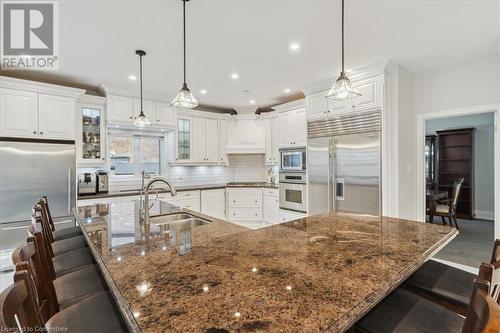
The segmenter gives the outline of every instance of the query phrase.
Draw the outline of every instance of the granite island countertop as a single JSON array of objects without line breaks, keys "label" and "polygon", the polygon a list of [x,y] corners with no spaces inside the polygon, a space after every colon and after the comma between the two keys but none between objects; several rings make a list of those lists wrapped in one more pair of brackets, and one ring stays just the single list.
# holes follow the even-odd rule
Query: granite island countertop
[{"label": "granite island countertop", "polygon": [[[192,214],[211,220],[210,224],[193,227],[187,226],[170,226],[168,231],[152,224],[148,238],[138,222],[138,202],[126,202],[75,208],[75,213],[106,280],[132,332],[204,332],[210,329],[219,329],[231,332],[338,332],[345,331],[456,235],[457,231],[447,226],[436,225],[383,217],[330,214],[317,215],[257,230],[253,230],[196,213]],[[164,202],[157,202],[153,214],[169,214],[185,211]]]}]

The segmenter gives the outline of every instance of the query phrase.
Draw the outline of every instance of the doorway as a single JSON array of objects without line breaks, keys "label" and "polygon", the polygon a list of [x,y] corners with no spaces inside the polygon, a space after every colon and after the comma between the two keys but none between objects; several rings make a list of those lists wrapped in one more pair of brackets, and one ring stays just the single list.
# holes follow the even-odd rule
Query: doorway
[{"label": "doorway", "polygon": [[[417,116],[419,155],[419,165],[417,169],[419,179],[417,212],[421,221],[429,221],[433,214],[432,223],[441,224],[450,224],[449,212],[452,211],[460,230],[459,235],[444,248],[433,258],[476,270],[481,262],[489,262],[494,239],[498,237],[498,204],[494,199],[498,189],[498,180],[496,176],[499,164],[497,155],[498,139],[495,129],[497,110],[493,107],[485,107],[430,113]],[[454,203],[453,190],[459,188],[458,194]],[[453,227],[455,219],[450,219]],[[456,210],[451,210],[455,203]]]}]

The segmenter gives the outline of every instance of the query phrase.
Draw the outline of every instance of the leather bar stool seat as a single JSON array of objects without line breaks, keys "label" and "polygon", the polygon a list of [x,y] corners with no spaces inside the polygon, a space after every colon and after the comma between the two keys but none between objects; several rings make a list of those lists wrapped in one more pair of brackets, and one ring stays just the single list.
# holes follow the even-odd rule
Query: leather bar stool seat
[{"label": "leather bar stool seat", "polygon": [[79,248],[74,250],[66,252],[52,258],[55,274],[57,278],[61,276],[79,269],[87,265],[95,263],[93,258],[88,248]]},{"label": "leather bar stool seat", "polygon": [[474,282],[476,275],[435,261],[429,260],[405,281],[404,288],[415,292],[431,299],[439,299],[449,304],[453,307],[458,307],[463,310],[460,312],[464,315],[467,310],[472,293]]},{"label": "leather bar stool seat", "polygon": [[75,271],[69,273],[55,279],[53,282],[60,309],[66,308],[88,297],[105,290],[105,285],[101,279],[99,274],[98,269],[95,265],[87,265],[89,266],[84,266]]},{"label": "leather bar stool seat", "polygon": [[461,332],[465,319],[464,317],[430,301],[403,289],[398,288],[371,311],[356,324],[356,330],[366,333],[409,333],[413,332],[426,333],[449,332]]},{"label": "leather bar stool seat", "polygon": [[56,229],[53,233],[54,239],[57,241],[77,236],[81,236],[82,234],[81,229],[77,226],[73,226],[75,227],[70,227],[57,230]]},{"label": "leather bar stool seat", "polygon": [[83,235],[79,235],[81,236],[77,236],[55,241],[51,244],[54,255],[55,256],[57,256],[64,253],[75,249],[88,247],[87,246],[87,244]]},{"label": "leather bar stool seat", "polygon": [[68,328],[68,332],[75,333],[116,333],[127,332],[119,318],[121,318],[111,299],[109,294],[105,292],[100,292],[81,301],[69,307],[62,310],[49,319],[45,325],[49,332],[55,331],[59,328]]}]

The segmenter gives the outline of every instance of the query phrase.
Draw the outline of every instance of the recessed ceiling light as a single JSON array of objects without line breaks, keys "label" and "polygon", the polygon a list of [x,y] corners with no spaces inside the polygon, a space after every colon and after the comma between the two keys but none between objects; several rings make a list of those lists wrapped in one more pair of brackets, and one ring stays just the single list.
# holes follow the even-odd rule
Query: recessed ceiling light
[{"label": "recessed ceiling light", "polygon": [[128,76],[129,80],[134,81],[138,80],[137,79],[137,77],[133,75],[130,75]]},{"label": "recessed ceiling light", "polygon": [[288,88],[286,88],[285,90],[284,88],[284,93],[289,93],[292,91]]},{"label": "recessed ceiling light", "polygon": [[235,80],[239,78],[239,74],[237,73],[232,73],[231,76],[231,78]]},{"label": "recessed ceiling light", "polygon": [[250,100],[250,102],[249,100],[250,104],[254,104],[257,102],[254,100]]},{"label": "recessed ceiling light", "polygon": [[291,43],[289,47],[290,47],[290,50],[294,51],[298,51],[300,48],[300,44],[296,42],[292,42],[294,43]]},{"label": "recessed ceiling light", "polygon": [[202,94],[207,94],[207,90],[205,89],[201,89],[200,92]]},{"label": "recessed ceiling light", "polygon": [[348,73],[350,73],[354,70],[352,68],[348,68],[348,70],[347,68],[345,72]]}]

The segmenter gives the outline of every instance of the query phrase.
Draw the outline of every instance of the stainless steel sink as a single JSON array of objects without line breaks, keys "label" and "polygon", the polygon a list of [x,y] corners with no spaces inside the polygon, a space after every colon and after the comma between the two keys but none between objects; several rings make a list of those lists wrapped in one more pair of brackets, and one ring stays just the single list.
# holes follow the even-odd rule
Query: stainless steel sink
[{"label": "stainless steel sink", "polygon": [[174,214],[155,216],[150,217],[150,223],[158,225],[171,225],[171,224],[196,226],[205,225],[211,223],[211,221],[203,219],[193,215],[186,213],[176,213]]}]

